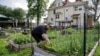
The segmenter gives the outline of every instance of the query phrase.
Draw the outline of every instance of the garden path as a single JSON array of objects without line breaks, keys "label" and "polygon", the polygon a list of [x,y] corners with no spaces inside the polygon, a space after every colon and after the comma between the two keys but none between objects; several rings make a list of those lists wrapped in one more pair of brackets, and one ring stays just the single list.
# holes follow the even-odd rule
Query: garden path
[{"label": "garden path", "polygon": [[57,55],[52,54],[42,50],[42,49],[36,46],[36,43],[33,44],[34,48],[34,55],[32,56],[55,56]]}]

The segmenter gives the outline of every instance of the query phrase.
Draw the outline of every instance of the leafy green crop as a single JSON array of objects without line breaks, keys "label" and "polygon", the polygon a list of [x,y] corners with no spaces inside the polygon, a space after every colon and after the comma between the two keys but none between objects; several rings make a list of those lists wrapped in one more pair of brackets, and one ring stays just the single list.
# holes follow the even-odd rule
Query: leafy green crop
[{"label": "leafy green crop", "polygon": [[[68,29],[64,29],[67,33],[65,35],[61,35],[60,31],[49,31],[48,33],[50,40],[52,44],[51,46],[47,44],[48,45],[43,44],[42,48],[48,50],[48,51],[56,53],[62,56],[62,55],[69,56],[82,56],[83,52],[83,36],[84,38],[83,34],[83,30],[77,30],[70,28]],[[87,39],[86,37],[87,40],[86,49],[87,47],[86,52],[89,53],[90,51],[93,47],[98,38],[97,35],[98,37],[97,31],[93,29],[91,30],[87,30]],[[70,33],[72,34],[67,34]],[[45,46],[47,47],[44,47]]]},{"label": "leafy green crop", "polygon": [[[83,54],[83,39],[84,35],[83,34],[83,30],[82,29],[78,30],[77,30],[70,28],[68,29],[64,29],[67,33],[64,34],[66,35],[62,35],[60,31],[58,30],[54,30],[48,31],[48,35],[50,39],[50,42],[52,43],[49,44],[45,42],[42,42],[40,46],[42,48],[49,51],[49,52],[57,54],[61,56],[82,56]],[[88,54],[91,50],[96,42],[97,40],[98,42],[98,33],[97,35],[98,31],[95,29],[90,29],[92,30],[87,30],[86,46],[86,53]],[[0,52],[0,56],[28,56],[31,50],[28,49],[28,52],[26,49],[25,52],[23,51],[17,53],[13,52],[10,52],[4,47],[8,45],[7,43],[4,43],[4,41],[1,41],[0,42],[1,46],[0,44],[0,50],[3,50],[1,51]],[[15,43],[20,44],[30,43],[31,41],[31,36],[29,35],[24,35],[20,33],[15,33],[17,34],[12,33],[10,36],[10,37],[7,38],[12,39],[13,39]],[[33,38],[32,41],[34,41]],[[99,55],[99,54],[100,53],[96,54]],[[70,33],[72,34],[67,34]],[[3,42],[3,45],[2,43],[2,42]]]},{"label": "leafy green crop", "polygon": [[96,52],[94,56],[100,56],[100,44],[96,50]]},{"label": "leafy green crop", "polygon": [[25,44],[30,43],[35,41],[31,38],[32,37],[28,35],[18,34],[16,38],[14,39],[14,43],[19,44]]}]

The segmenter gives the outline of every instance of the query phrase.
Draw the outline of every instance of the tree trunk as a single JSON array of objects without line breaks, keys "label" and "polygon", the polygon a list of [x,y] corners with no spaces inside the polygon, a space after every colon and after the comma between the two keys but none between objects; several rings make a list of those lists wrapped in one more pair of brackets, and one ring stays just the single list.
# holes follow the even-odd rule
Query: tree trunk
[{"label": "tree trunk", "polygon": [[94,17],[94,21],[97,21],[99,19],[95,16],[97,15],[97,11],[99,3],[99,0],[95,1],[96,4],[94,4],[95,8],[94,9],[95,14]]},{"label": "tree trunk", "polygon": [[98,21],[100,17],[100,13],[99,16],[98,15],[97,19]]},{"label": "tree trunk", "polygon": [[37,27],[39,24],[39,18],[37,14]]},{"label": "tree trunk", "polygon": [[39,24],[40,16],[40,12],[39,7],[40,9],[40,3],[39,5],[40,0],[38,0],[37,3],[38,4],[37,7],[37,27]]}]

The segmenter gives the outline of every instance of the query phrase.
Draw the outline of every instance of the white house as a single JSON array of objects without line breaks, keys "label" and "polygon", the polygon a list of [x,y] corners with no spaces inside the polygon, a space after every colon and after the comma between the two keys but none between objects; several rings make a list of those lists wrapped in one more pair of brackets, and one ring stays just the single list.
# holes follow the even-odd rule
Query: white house
[{"label": "white house", "polygon": [[[53,4],[49,7],[48,12],[48,17],[47,21],[51,23],[55,26],[69,26],[74,25],[78,27],[79,28],[83,28],[84,26],[83,22],[84,24],[84,15],[85,9],[84,4],[87,4],[85,2],[88,0],[77,0],[74,2],[69,2],[68,0],[62,1],[64,0],[55,0]],[[92,27],[93,25],[93,20],[91,16],[93,15],[89,12],[88,13],[89,15],[87,21],[87,25],[88,27]]]}]

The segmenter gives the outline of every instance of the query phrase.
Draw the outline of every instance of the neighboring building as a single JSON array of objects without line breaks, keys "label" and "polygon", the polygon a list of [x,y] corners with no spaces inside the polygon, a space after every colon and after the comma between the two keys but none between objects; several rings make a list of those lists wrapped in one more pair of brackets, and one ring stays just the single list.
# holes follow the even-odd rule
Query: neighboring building
[{"label": "neighboring building", "polygon": [[[83,28],[84,26],[84,14],[85,10],[84,5],[87,0],[76,0],[76,2],[69,2],[68,0],[62,1],[64,0],[55,0],[53,4],[52,4],[48,10],[48,20],[47,21],[52,23],[53,25],[61,27],[61,26],[65,26],[65,27],[74,25],[78,27],[79,28]],[[87,27],[92,27],[93,25],[93,19],[92,18],[94,17],[90,16],[94,14],[92,14],[89,12],[88,11],[89,16],[88,14],[89,20],[87,17]]]},{"label": "neighboring building", "polygon": [[[7,17],[1,14],[0,15],[0,27],[5,28],[11,28],[16,27],[16,26],[16,22],[12,20],[12,18]],[[24,27],[25,23],[26,22],[18,22],[17,24],[18,26],[17,27]]]}]

